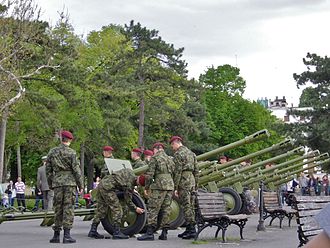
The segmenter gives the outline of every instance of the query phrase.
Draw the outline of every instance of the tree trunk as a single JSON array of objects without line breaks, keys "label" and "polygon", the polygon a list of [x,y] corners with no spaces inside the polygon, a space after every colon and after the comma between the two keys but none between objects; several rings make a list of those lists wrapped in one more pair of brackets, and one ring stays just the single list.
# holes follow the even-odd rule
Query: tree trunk
[{"label": "tree trunk", "polygon": [[145,106],[144,95],[143,93],[140,99],[139,114],[139,130],[138,145],[139,147],[143,147],[144,145],[144,128],[145,110]]},{"label": "tree trunk", "polygon": [[83,185],[85,180],[84,179],[85,178],[84,176],[84,172],[85,156],[85,148],[84,143],[81,143],[80,148],[80,159],[81,173],[83,178]]},{"label": "tree trunk", "polygon": [[93,158],[88,162],[87,171],[87,192],[89,192],[89,190],[93,189],[93,184],[94,172],[95,158]]},{"label": "tree trunk", "polygon": [[4,155],[5,145],[6,129],[9,112],[9,108],[5,108],[2,114],[2,117],[0,131],[0,183],[3,183],[3,181],[4,173],[3,175],[4,169]]},{"label": "tree trunk", "polygon": [[22,177],[22,173],[21,160],[21,153],[20,144],[17,144],[17,175],[18,177]]},{"label": "tree trunk", "polygon": [[6,161],[4,163],[3,175],[2,179],[4,183],[5,182],[11,177],[8,178],[7,175],[8,171],[8,167],[10,160],[12,151],[10,149],[5,156],[6,157]]}]

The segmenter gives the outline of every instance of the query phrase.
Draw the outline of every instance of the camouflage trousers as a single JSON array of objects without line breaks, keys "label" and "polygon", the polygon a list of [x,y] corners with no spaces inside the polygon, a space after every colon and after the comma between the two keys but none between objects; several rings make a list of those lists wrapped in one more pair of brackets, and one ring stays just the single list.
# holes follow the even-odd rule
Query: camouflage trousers
[{"label": "camouflage trousers", "polygon": [[62,187],[58,187],[54,188],[54,198],[53,202],[54,206],[54,224],[53,229],[56,231],[60,231],[62,226],[65,229],[71,229],[73,224],[74,218],[74,206],[75,200],[76,186],[60,186]]},{"label": "camouflage trousers", "polygon": [[168,227],[169,221],[169,216],[171,211],[171,207],[170,206],[172,201],[172,197],[173,191],[169,190],[151,190],[150,195],[148,201],[148,211],[147,224],[153,227],[157,226],[158,215],[160,214],[160,228],[167,227]]},{"label": "camouflage trousers", "polygon": [[179,202],[183,210],[185,219],[188,224],[192,224],[194,225],[196,223],[195,218],[195,196],[191,194],[191,190],[184,189],[180,189],[178,190],[179,198]]},{"label": "camouflage trousers", "polygon": [[115,191],[112,191],[106,190],[102,187],[100,185],[97,189],[96,200],[96,204],[97,206],[95,214],[93,221],[94,224],[98,224],[101,220],[107,216],[109,209],[110,209],[112,217],[113,223],[119,225],[120,225],[122,219],[123,213],[122,207]]}]

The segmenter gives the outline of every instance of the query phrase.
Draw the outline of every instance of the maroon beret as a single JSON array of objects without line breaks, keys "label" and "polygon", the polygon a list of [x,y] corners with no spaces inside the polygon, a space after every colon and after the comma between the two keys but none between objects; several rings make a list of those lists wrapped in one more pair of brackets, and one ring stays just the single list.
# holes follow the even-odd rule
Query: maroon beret
[{"label": "maroon beret", "polygon": [[113,147],[109,146],[104,146],[103,149],[103,151],[113,151],[114,150]]},{"label": "maroon beret", "polygon": [[147,156],[153,156],[153,151],[149,150],[144,150],[143,154]]},{"label": "maroon beret", "polygon": [[153,144],[152,148],[154,149],[156,147],[162,146],[160,147],[165,148],[164,144],[160,143],[161,142],[157,142]]},{"label": "maroon beret", "polygon": [[182,142],[182,138],[179,136],[172,136],[169,143],[171,143],[176,140],[180,140],[178,141]]},{"label": "maroon beret", "polygon": [[137,180],[139,185],[144,186],[145,186],[145,175],[141,174],[143,175],[138,176],[138,179]]},{"label": "maroon beret", "polygon": [[135,148],[131,151],[137,153],[142,153],[142,150],[138,148]]},{"label": "maroon beret", "polygon": [[62,131],[61,132],[61,137],[64,137],[69,139],[73,139],[73,136],[71,132],[64,130]]}]

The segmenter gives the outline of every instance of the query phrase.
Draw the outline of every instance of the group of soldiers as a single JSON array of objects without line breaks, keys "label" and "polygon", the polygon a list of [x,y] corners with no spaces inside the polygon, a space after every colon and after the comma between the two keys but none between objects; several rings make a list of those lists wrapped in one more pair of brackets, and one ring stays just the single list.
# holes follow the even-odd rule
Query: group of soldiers
[{"label": "group of soldiers", "polygon": [[[162,240],[167,240],[169,224],[170,205],[174,194],[179,198],[186,222],[186,230],[177,236],[183,239],[190,239],[195,237],[196,233],[195,225],[194,198],[198,183],[198,169],[196,155],[184,145],[181,136],[173,136],[169,142],[174,152],[173,158],[166,154],[164,144],[158,142],[153,145],[151,150],[142,151],[139,147],[132,150],[131,155],[134,169],[148,164],[148,168],[144,175],[136,176],[131,169],[123,169],[109,173],[106,166],[102,171],[102,179],[97,188],[96,198],[97,206],[88,237],[100,239],[105,237],[97,232],[97,228],[101,220],[106,217],[109,209],[111,211],[114,230],[112,239],[126,239],[130,238],[119,230],[123,214],[122,207],[116,193],[119,191],[123,192],[125,202],[130,209],[138,214],[143,214],[146,210],[136,206],[132,201],[132,193],[135,186],[144,186],[144,196],[148,197],[146,233],[136,239],[140,241],[154,240],[154,233],[158,224],[162,232],[158,238]],[[60,243],[60,230],[64,229],[63,243],[73,243],[77,241],[70,236],[74,216],[74,207],[75,194],[77,187],[82,194],[83,188],[82,175],[75,151],[69,147],[73,139],[72,133],[68,131],[60,132],[61,144],[50,150],[47,156],[46,172],[49,185],[54,191],[54,236],[50,239],[50,243]],[[104,158],[113,158],[111,146],[104,146],[103,153]],[[145,156],[145,160],[140,159],[143,152]]]}]

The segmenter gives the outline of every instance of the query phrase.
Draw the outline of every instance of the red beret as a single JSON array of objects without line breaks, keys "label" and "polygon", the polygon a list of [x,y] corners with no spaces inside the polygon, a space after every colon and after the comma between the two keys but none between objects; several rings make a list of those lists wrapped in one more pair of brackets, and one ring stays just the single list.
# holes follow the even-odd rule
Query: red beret
[{"label": "red beret", "polygon": [[142,153],[142,150],[138,148],[134,148],[132,151],[136,153]]},{"label": "red beret", "polygon": [[144,186],[145,186],[145,176],[144,175],[140,175],[139,177],[138,175],[137,181],[139,185]]},{"label": "red beret", "polygon": [[73,136],[71,132],[64,130],[62,131],[61,132],[61,137],[64,137],[69,139],[73,139]]},{"label": "red beret", "polygon": [[178,141],[182,142],[182,138],[179,136],[172,136],[169,143],[171,143],[176,140],[180,140]]},{"label": "red beret", "polygon": [[154,143],[152,147],[154,149],[156,147],[162,146],[160,147],[164,148],[166,147],[162,144],[163,143],[158,142],[156,143]]},{"label": "red beret", "polygon": [[153,156],[153,151],[149,150],[146,150],[142,153],[144,153],[144,155],[149,156]]},{"label": "red beret", "polygon": [[114,150],[113,147],[109,146],[104,146],[103,149],[103,151],[113,151]]}]

